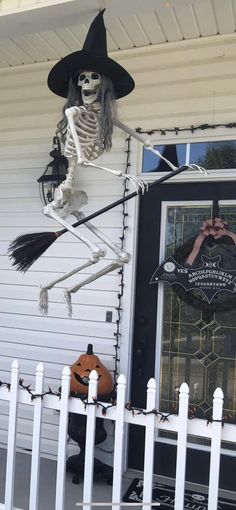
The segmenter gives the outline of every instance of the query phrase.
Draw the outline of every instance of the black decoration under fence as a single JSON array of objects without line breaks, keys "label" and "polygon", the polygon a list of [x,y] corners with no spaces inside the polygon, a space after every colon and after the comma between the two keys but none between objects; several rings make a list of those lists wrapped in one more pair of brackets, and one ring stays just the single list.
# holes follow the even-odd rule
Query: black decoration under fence
[{"label": "black decoration under fence", "polygon": [[[152,499],[153,503],[160,503],[160,508],[165,510],[170,509],[174,509],[175,499],[175,488],[167,485],[157,483],[153,483]],[[208,510],[208,495],[201,492],[185,490],[184,505],[183,510]],[[143,480],[136,478],[132,482],[125,494],[123,498],[123,502],[133,503],[141,503],[143,496]],[[219,498],[218,501],[217,510],[232,510],[236,508],[236,502],[225,498]]]}]

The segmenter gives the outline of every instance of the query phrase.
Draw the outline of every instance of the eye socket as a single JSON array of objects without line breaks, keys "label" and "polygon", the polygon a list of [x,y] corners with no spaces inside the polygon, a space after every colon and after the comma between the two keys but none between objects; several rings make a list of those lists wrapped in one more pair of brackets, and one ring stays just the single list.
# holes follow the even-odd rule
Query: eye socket
[{"label": "eye socket", "polygon": [[80,74],[79,77],[79,81],[83,81],[85,78],[85,74]]},{"label": "eye socket", "polygon": [[93,72],[91,74],[91,78],[95,80],[99,79],[100,77],[101,76],[97,73]]}]

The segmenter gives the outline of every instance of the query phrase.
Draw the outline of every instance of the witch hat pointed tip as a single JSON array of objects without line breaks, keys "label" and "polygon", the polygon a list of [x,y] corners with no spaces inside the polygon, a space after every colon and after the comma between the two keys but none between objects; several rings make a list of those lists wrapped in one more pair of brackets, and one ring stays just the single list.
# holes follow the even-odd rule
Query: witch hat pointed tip
[{"label": "witch hat pointed tip", "polygon": [[89,29],[86,37],[84,43],[82,50],[90,53],[92,52],[103,57],[107,57],[107,47],[106,30],[104,22],[103,15],[106,9],[102,9],[97,15],[92,22]]}]

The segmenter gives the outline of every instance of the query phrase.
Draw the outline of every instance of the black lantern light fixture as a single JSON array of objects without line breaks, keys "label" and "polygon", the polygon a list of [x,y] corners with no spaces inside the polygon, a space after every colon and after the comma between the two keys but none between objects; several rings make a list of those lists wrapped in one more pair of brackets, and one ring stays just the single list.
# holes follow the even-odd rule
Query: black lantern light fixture
[{"label": "black lantern light fixture", "polygon": [[54,197],[55,190],[61,183],[66,177],[68,165],[68,161],[66,157],[61,153],[61,148],[60,141],[58,136],[53,136],[53,150],[49,153],[53,160],[49,162],[42,176],[38,180],[40,187],[40,193],[43,203],[46,205],[52,201]]}]

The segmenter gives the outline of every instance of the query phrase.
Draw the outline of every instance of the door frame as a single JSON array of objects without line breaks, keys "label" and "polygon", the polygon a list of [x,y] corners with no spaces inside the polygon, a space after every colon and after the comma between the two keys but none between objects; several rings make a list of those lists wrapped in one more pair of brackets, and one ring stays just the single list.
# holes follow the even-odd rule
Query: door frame
[{"label": "door frame", "polygon": [[[155,367],[161,347],[160,344],[157,350],[157,333],[156,326],[158,313],[161,320],[160,302],[162,290],[153,285],[149,285],[150,279],[164,251],[158,248],[163,239],[164,223],[161,213],[163,209],[167,210],[167,204],[179,203],[199,203],[196,197],[201,196],[200,202],[210,204],[215,197],[215,193],[219,193],[219,202],[236,201],[236,192],[230,180],[226,182],[218,181],[204,182],[187,182],[162,184],[159,188],[151,188],[147,196],[143,196],[140,202],[138,229],[138,237],[135,304],[134,316],[133,357],[131,369],[131,403],[140,407],[145,407],[146,384],[148,379],[156,375]],[[158,475],[174,477],[176,449],[175,445],[158,440],[158,457],[156,454],[154,462]],[[142,470],[142,465],[144,438],[141,428],[137,426],[135,432],[135,427],[131,426],[129,437],[128,466],[132,469]],[[189,448],[191,452],[191,457],[195,464],[209,464],[209,454],[206,447],[201,451],[201,462],[196,462],[199,457],[199,449]],[[204,470],[200,468],[196,479],[196,472],[192,473],[191,464],[187,462],[189,474],[189,481],[199,483],[206,483],[207,472],[202,476]],[[236,457],[231,457],[232,462],[229,461],[230,455],[222,455],[222,462],[227,472],[235,467]],[[140,350],[143,355],[143,363],[144,367],[140,381],[137,375],[140,368]],[[221,487],[226,489],[233,490],[227,484],[227,475],[223,476]],[[171,458],[170,469],[166,466],[165,457]],[[159,472],[160,462],[164,465],[163,472]],[[145,249],[145,266],[143,262],[143,253]]]}]

